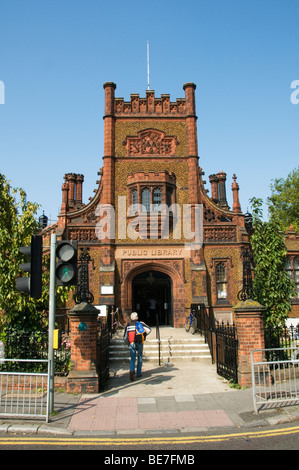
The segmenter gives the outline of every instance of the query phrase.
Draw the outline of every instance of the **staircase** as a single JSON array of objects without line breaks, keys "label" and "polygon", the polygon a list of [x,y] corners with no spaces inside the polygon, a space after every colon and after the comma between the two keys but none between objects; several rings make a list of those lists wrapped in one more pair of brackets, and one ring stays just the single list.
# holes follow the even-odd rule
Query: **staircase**
[{"label": "staircase", "polygon": [[[193,335],[180,328],[160,327],[160,336],[161,340],[160,359],[161,364],[166,363],[174,363],[184,361],[212,361],[208,345],[204,343],[204,338],[197,333]],[[115,336],[111,339],[109,355],[110,363],[129,363],[130,357],[128,346],[124,343],[122,338]],[[154,362],[159,362],[159,343],[156,337],[156,329],[152,327],[152,332],[147,338],[144,344],[143,357],[143,361]]]}]

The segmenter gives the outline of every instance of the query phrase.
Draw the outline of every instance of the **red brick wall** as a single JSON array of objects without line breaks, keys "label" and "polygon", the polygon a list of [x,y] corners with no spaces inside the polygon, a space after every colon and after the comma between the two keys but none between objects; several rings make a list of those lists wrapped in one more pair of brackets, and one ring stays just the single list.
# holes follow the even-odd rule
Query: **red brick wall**
[{"label": "red brick wall", "polygon": [[[238,304],[235,309],[235,314],[237,331],[238,343],[238,382],[240,386],[249,387],[252,385],[251,374],[251,370],[250,351],[256,349],[265,349],[264,335],[263,316],[262,312],[265,308],[256,302],[249,300]],[[257,352],[254,356],[255,360],[258,361],[263,360],[264,356],[264,352]]]},{"label": "red brick wall", "polygon": [[[75,317],[71,317],[71,370],[84,371],[95,369],[96,357],[96,344],[97,334],[96,321],[93,317],[77,316]],[[78,327],[81,322],[87,325],[86,331],[80,331]]]}]

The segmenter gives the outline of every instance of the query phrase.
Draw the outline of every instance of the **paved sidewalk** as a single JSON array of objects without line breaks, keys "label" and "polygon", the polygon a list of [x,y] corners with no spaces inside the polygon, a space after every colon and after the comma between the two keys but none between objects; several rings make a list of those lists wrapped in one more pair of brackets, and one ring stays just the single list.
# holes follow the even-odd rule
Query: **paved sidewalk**
[{"label": "paved sidewalk", "polygon": [[83,395],[70,422],[69,429],[75,432],[86,431],[109,431],[113,433],[135,432],[142,433],[164,431],[189,431],[218,426],[234,426],[233,422],[215,399],[214,393],[224,393],[230,390],[227,382],[217,376],[214,366],[207,362],[186,362],[178,364],[158,366],[151,363],[144,363],[142,377],[136,378],[132,383],[129,379],[128,366],[120,368],[116,367],[110,371],[111,377],[105,391],[97,397],[90,395]]},{"label": "paved sidewalk", "polygon": [[47,425],[43,420],[22,419],[16,420],[0,418],[0,433],[24,433],[82,435],[88,434],[105,436],[130,435],[150,435],[162,433],[198,433],[225,427],[229,430],[286,423],[290,423],[299,419],[299,406],[265,410],[255,415],[253,409],[252,389],[240,390],[230,388],[228,382],[217,375],[214,365],[207,362],[185,362],[180,364],[159,366],[151,363],[144,363],[142,377],[130,382],[127,365],[120,368],[110,368],[110,378],[104,392],[97,394],[74,395],[63,393],[55,393],[54,406],[55,412]]},{"label": "paved sidewalk", "polygon": [[152,398],[148,397],[142,398],[132,397],[104,398],[102,397],[94,399],[85,395],[76,410],[76,414],[72,418],[70,424],[69,429],[73,431],[99,431],[104,432],[109,431],[113,433],[142,433],[158,431],[180,431],[191,432],[200,430],[210,427],[218,427],[233,426],[233,423],[224,410],[218,409],[204,410],[200,409],[200,400],[195,396],[169,397]]}]

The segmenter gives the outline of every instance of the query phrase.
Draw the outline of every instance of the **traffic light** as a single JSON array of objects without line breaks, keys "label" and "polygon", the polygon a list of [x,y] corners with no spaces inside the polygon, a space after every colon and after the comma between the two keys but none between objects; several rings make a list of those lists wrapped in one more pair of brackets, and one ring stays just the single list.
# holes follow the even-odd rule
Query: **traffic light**
[{"label": "traffic light", "polygon": [[42,236],[38,235],[32,235],[31,240],[31,245],[26,247],[20,247],[19,252],[29,257],[30,257],[30,261],[19,265],[20,270],[30,273],[30,276],[26,277],[18,277],[16,280],[16,289],[22,292],[29,294],[31,298],[40,299],[42,292]]},{"label": "traffic light", "polygon": [[78,245],[76,241],[58,241],[56,249],[56,255],[58,259],[56,270],[56,278],[58,286],[68,286],[77,285],[77,247]]}]

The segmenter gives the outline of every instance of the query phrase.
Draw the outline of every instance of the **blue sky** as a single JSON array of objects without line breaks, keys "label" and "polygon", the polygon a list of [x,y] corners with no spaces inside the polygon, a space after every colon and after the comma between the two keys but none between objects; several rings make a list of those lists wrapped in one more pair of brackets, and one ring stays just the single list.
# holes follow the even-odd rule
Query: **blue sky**
[{"label": "blue sky", "polygon": [[227,200],[232,204],[231,187],[233,173],[237,174],[243,213],[250,208],[248,201],[254,196],[266,199],[270,194],[270,185],[273,178],[285,177],[298,166],[299,106],[291,103],[291,82],[299,79],[298,45],[299,41],[299,0],[190,0],[186,2],[175,0],[114,0],[110,2],[98,0],[0,0],[0,80],[5,86],[5,103],[0,105],[0,171],[16,186],[24,187],[30,200],[40,203],[47,216],[55,221],[61,204],[61,186],[65,172],[84,173],[83,199],[86,203],[96,187],[97,172],[102,165],[103,147],[104,82],[113,81],[117,84],[116,95],[129,101],[131,92],[144,96],[147,85],[146,42],[150,40],[150,86],[158,96],[169,92],[173,101],[184,96],[183,83],[192,82],[197,84],[196,95],[200,163],[209,189],[209,175],[222,170],[227,173]]}]

